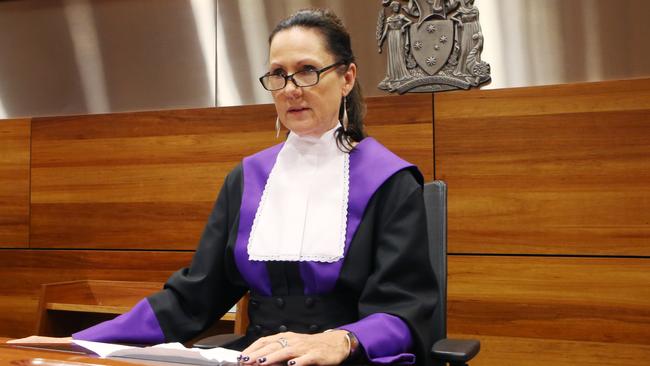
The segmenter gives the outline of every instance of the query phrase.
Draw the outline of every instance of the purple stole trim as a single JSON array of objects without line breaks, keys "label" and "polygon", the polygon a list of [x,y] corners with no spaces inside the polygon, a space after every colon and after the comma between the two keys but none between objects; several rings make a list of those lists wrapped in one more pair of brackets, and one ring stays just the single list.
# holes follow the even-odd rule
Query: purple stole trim
[{"label": "purple stole trim", "polygon": [[92,327],[83,330],[72,335],[74,339],[100,342],[123,343],[148,344],[156,344],[164,342],[165,338],[154,312],[147,299],[143,299],[136,304],[130,311],[119,316],[111,320],[100,323]]},{"label": "purple stole trim", "polygon": [[[361,141],[350,155],[350,177],[348,215],[344,258],[334,263],[308,262],[300,262],[299,266],[306,295],[323,294],[332,291],[335,285],[350,245],[362,219],[368,203],[375,192],[388,178],[400,170],[413,166],[392,153],[374,139],[369,137]],[[252,224],[268,178],[277,158],[278,153],[283,145],[279,144],[242,160],[244,184],[238,232],[235,249],[235,260],[240,273],[253,290],[265,296],[272,296],[270,280],[264,261],[249,261],[247,250]]]},{"label": "purple stole trim", "polygon": [[255,215],[271,170],[284,143],[282,143],[262,151],[243,160],[243,176],[244,184],[240,209],[238,232],[234,253],[235,261],[238,268],[243,277],[253,290],[266,296],[271,296],[271,289],[270,278],[267,271],[265,262],[259,261],[250,261],[248,258],[247,247]]}]

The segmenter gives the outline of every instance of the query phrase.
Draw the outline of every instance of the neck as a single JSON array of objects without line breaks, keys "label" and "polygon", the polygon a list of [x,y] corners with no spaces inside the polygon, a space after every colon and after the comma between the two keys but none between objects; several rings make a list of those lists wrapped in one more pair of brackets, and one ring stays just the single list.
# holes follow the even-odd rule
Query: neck
[{"label": "neck", "polygon": [[303,133],[291,131],[291,133],[292,133],[301,138],[312,138],[319,139],[325,134],[334,129],[338,126],[340,122],[338,120],[334,120],[330,125],[330,126],[323,130],[313,131],[308,132],[303,134]]}]

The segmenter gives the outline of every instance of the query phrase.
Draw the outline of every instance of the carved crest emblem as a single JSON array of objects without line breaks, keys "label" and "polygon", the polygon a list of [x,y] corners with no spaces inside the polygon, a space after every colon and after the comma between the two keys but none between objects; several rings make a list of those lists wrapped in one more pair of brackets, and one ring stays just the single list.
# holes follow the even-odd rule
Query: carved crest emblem
[{"label": "carved crest emblem", "polygon": [[418,65],[429,75],[435,75],[445,64],[449,58],[453,47],[454,31],[453,21],[449,20],[428,20],[419,25],[411,26],[410,29],[411,51]]},{"label": "carved crest emblem", "polygon": [[396,93],[415,92],[431,92],[476,87],[490,80],[490,65],[480,59],[483,46],[483,36],[479,22],[479,12],[474,0],[382,0],[382,6],[378,16],[376,36],[380,53],[387,51],[387,69],[385,78],[377,85],[381,89]]}]

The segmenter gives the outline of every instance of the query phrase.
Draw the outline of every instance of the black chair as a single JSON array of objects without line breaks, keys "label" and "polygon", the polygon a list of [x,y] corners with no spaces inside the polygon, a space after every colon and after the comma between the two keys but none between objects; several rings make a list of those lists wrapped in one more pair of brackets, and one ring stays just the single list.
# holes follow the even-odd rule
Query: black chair
[{"label": "black chair", "polygon": [[439,302],[433,317],[434,343],[431,350],[431,355],[435,366],[443,366],[447,364],[454,366],[464,366],[480,351],[480,341],[471,339],[464,340],[456,339],[448,339],[446,325],[447,309],[446,305],[447,295],[447,187],[443,181],[438,180],[425,184],[423,192],[427,218],[427,225],[429,240],[430,259],[438,283],[439,297]]}]

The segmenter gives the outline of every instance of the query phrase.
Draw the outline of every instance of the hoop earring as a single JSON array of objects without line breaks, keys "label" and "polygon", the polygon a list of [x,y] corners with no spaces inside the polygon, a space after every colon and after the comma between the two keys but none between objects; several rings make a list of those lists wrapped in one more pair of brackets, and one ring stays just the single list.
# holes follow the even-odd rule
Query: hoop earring
[{"label": "hoop earring", "polygon": [[281,129],[279,117],[279,115],[276,119],[275,125],[276,135],[276,139],[279,138],[279,134]]},{"label": "hoop earring", "polygon": [[343,99],[343,117],[341,123],[344,131],[347,131],[348,126],[349,122],[348,118],[346,100],[346,96],[344,96]]}]

